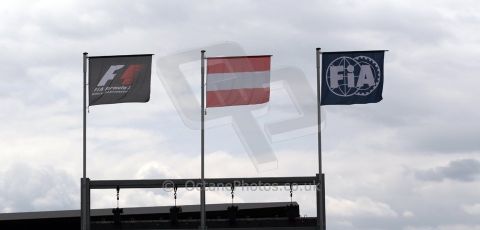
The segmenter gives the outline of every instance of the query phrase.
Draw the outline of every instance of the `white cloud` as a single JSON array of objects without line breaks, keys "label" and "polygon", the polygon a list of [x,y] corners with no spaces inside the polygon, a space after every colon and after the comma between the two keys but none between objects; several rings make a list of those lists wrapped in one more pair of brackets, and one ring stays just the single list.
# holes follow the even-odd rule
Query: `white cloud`
[{"label": "white cloud", "polygon": [[429,227],[430,226],[424,227],[414,227],[410,226],[403,229],[405,230],[478,230],[480,229],[480,225],[441,225],[443,226]]},{"label": "white cloud", "polygon": [[476,203],[476,204],[467,205],[463,205],[462,208],[465,212],[471,215],[477,216],[480,215],[480,203]]},{"label": "white cloud", "polygon": [[[304,71],[313,87],[315,73],[313,51],[318,46],[327,51],[383,48],[391,50],[386,55],[386,77],[383,102],[375,105],[327,107],[327,127],[323,133],[324,170],[327,178],[329,229],[462,229],[479,229],[472,216],[478,215],[478,190],[476,163],[480,152],[478,119],[480,111],[477,105],[479,41],[478,23],[480,6],[477,1],[411,1],[306,1],[301,3],[284,1],[244,1],[197,3],[186,1],[104,1],[100,2],[10,1],[0,5],[1,61],[0,105],[3,109],[0,115],[0,168],[7,169],[1,174],[0,211],[24,211],[78,208],[78,189],[81,172],[81,53],[87,51],[92,55],[139,53],[154,53],[158,57],[225,41],[234,41],[250,54],[273,53],[274,67],[291,66]],[[186,127],[178,115],[163,85],[153,76],[152,100],[148,103],[91,107],[88,116],[88,175],[93,179],[120,179],[170,177],[184,178],[199,176],[199,132]],[[257,172],[230,125],[207,129],[206,175],[210,177],[261,176],[313,176],[317,171],[316,137],[311,135],[272,144],[278,159],[278,170]],[[126,190],[121,192],[121,206],[128,206],[173,204],[172,194],[155,190]],[[284,201],[289,199],[288,191],[268,192],[248,192],[236,191],[236,202]],[[294,197],[300,204],[302,215],[315,215],[313,191],[294,191]],[[115,191],[94,191],[93,207],[114,207]],[[179,204],[198,203],[198,192],[179,191]],[[210,202],[229,202],[229,191],[220,191],[207,194]],[[198,83],[197,70],[185,73],[194,85]],[[297,112],[271,108],[280,118]],[[453,163],[470,158],[469,169]],[[262,122],[275,121],[276,117],[262,116]],[[16,179],[28,181],[22,187],[15,183]],[[46,183],[46,178],[55,178],[55,184]],[[423,179],[414,174],[423,171]],[[44,182],[53,189],[43,188]],[[14,166],[27,162],[25,167]]]},{"label": "white cloud", "polygon": [[391,209],[390,205],[380,202],[371,200],[370,198],[364,197],[357,198],[353,200],[338,198],[327,197],[327,209],[330,215],[334,216],[351,217],[387,217],[391,218],[398,217],[398,213]]},{"label": "white cloud", "polygon": [[404,211],[402,214],[403,217],[407,218],[411,218],[415,216],[413,212],[409,211]]},{"label": "white cloud", "polygon": [[68,173],[64,171],[55,169],[50,166],[31,166],[34,164],[18,163],[10,166],[0,172],[0,186],[2,189],[0,192],[0,198],[1,204],[0,208],[1,212],[36,211],[62,209],[66,207],[71,207],[79,202],[79,187]]}]

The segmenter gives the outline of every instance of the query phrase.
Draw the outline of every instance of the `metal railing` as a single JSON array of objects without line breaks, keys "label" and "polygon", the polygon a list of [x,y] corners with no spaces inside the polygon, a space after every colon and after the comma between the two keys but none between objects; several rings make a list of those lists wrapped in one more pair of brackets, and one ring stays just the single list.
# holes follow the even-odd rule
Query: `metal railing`
[{"label": "metal railing", "polygon": [[[266,177],[244,178],[205,178],[205,187],[246,187],[269,186],[316,186],[317,212],[317,229],[325,230],[324,221],[324,215],[322,215],[324,209],[322,197],[324,196],[324,175],[317,174],[315,177]],[[88,178],[82,179],[82,188],[85,193],[85,203],[86,209],[85,211],[87,230],[90,230],[90,191],[93,189],[134,189],[157,188],[200,188],[202,185],[202,180],[197,178],[191,179],[160,179],[138,180],[91,180]]]}]

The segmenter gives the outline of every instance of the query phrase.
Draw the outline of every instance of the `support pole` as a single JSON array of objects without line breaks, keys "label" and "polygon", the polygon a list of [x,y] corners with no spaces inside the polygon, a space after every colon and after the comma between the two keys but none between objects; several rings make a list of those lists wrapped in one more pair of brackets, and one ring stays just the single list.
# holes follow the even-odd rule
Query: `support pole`
[{"label": "support pole", "polygon": [[205,50],[202,50],[201,53],[201,192],[200,196],[201,202],[201,224],[200,229],[204,230],[205,228],[206,230],[206,221],[205,198],[205,189],[204,166],[204,127],[205,105],[205,54]]},{"label": "support pole", "polygon": [[317,225],[319,229],[324,230],[326,229],[325,216],[325,193],[324,176],[323,172],[322,163],[321,126],[321,96],[320,92],[321,82],[321,67],[320,62],[321,48],[316,48],[316,64],[317,76],[316,80],[317,84],[317,118],[318,128],[317,132],[318,144],[318,153],[319,173],[317,174],[318,180],[320,184],[317,185]]},{"label": "support pole", "polygon": [[326,207],[325,190],[325,175],[323,172],[321,176],[322,188],[322,205],[323,217],[322,215],[323,221],[323,230],[326,230]]},{"label": "support pole", "polygon": [[88,184],[86,176],[86,108],[87,104],[86,100],[87,96],[87,65],[88,53],[84,51],[83,56],[83,105],[82,103],[83,111],[83,168],[83,172],[81,182],[81,230],[89,230],[88,221],[88,207],[87,203],[88,199]]}]

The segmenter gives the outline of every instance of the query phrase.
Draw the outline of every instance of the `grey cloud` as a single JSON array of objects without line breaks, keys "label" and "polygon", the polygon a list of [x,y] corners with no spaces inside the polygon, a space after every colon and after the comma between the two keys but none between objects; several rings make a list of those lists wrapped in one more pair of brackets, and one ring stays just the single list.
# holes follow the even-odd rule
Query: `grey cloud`
[{"label": "grey cloud", "polygon": [[410,147],[411,149],[416,148],[417,150],[421,150],[429,152],[450,153],[462,152],[469,153],[474,153],[480,151],[480,142],[477,140],[480,135],[480,126],[476,124],[472,124],[471,126],[463,125],[452,125],[438,124],[438,126],[426,128],[424,130],[414,129],[409,130],[409,132],[416,140],[416,145]]},{"label": "grey cloud", "polygon": [[473,159],[464,159],[460,160],[451,161],[447,166],[441,166],[426,170],[422,170],[415,172],[416,178],[421,180],[428,181],[441,181],[447,179],[461,181],[466,182],[470,182],[476,180],[480,177],[480,161]]}]

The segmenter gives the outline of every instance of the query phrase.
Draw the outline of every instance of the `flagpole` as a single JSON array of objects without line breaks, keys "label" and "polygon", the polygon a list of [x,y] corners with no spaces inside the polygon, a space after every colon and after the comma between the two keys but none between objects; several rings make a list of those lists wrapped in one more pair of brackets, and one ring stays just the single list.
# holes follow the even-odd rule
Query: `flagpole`
[{"label": "flagpole", "polygon": [[83,177],[85,180],[86,176],[86,109],[87,103],[86,105],[87,81],[87,63],[88,53],[84,51],[83,56],[83,75],[84,79],[83,88]]},{"label": "flagpole", "polygon": [[205,50],[201,50],[201,192],[200,196],[201,200],[201,224],[200,228],[203,229],[201,230],[206,229],[206,220],[205,199],[205,189],[204,166],[204,127],[205,105],[205,70]]},{"label": "flagpole", "polygon": [[83,56],[83,106],[82,104],[83,110],[83,168],[82,166],[83,171],[81,183],[81,230],[88,230],[87,209],[87,200],[86,167],[86,108],[87,104],[86,100],[87,94],[87,65],[88,53],[84,51]]},{"label": "flagpole", "polygon": [[322,164],[322,154],[321,118],[321,96],[320,91],[321,83],[320,78],[321,80],[321,67],[320,62],[321,48],[316,48],[316,64],[317,76],[316,80],[317,84],[317,121],[318,155],[319,171],[318,178],[320,185],[317,185],[317,226],[321,229],[325,230],[326,228],[325,201],[325,184],[323,171]]}]

